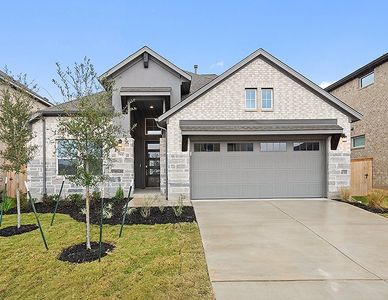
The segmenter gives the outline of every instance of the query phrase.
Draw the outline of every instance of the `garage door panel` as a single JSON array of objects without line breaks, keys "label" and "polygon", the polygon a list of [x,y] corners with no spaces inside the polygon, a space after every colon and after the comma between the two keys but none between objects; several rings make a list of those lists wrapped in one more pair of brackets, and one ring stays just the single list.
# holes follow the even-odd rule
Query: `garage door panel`
[{"label": "garage door panel", "polygon": [[293,142],[287,141],[287,152],[261,152],[258,142],[254,144],[254,152],[227,152],[226,142],[221,143],[220,152],[192,152],[191,161],[191,171],[192,199],[227,198],[275,198],[282,197],[286,198],[299,197],[324,197],[325,191],[326,172],[325,161],[325,141],[320,141],[319,151],[293,151]]}]

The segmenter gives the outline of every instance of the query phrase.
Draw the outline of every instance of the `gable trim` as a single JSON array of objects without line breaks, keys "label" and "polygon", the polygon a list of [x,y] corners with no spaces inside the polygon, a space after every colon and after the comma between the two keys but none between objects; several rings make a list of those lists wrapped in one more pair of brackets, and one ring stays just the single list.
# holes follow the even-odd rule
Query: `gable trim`
[{"label": "gable trim", "polygon": [[261,56],[265,58],[284,71],[319,94],[325,100],[330,104],[350,117],[352,121],[361,120],[362,114],[352,108],[320,87],[296,71],[261,48],[260,48],[227,70],[222,74],[182,101],[173,107],[158,118],[158,122],[162,122],[183,108],[194,100],[222,82],[255,59]]},{"label": "gable trim", "polygon": [[191,81],[191,76],[175,65],[154,51],[148,47],[146,46],[145,46],[140,49],[107,71],[100,76],[99,75],[99,80],[102,81],[108,78],[121,69],[125,67],[129,64],[134,60],[144,53],[147,53],[158,60],[183,77],[190,81]]}]

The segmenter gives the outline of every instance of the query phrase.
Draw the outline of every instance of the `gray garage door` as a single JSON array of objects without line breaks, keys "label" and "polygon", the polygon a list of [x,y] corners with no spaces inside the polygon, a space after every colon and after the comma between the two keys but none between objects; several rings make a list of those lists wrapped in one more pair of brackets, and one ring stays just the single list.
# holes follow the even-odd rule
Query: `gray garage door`
[{"label": "gray garage door", "polygon": [[191,199],[234,198],[281,198],[304,197],[324,197],[326,192],[325,141],[273,141],[259,142],[191,142]]}]

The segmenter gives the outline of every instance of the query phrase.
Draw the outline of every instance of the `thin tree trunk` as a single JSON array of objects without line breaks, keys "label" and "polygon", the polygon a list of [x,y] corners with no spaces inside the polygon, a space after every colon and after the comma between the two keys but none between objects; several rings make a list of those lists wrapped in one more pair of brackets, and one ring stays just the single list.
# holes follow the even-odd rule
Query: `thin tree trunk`
[{"label": "thin tree trunk", "polygon": [[19,173],[16,173],[16,193],[17,211],[17,228],[20,228],[21,226],[21,217],[20,204],[20,200],[19,183]]},{"label": "thin tree trunk", "polygon": [[[89,186],[86,186],[86,247],[87,249],[91,249],[90,238],[90,201]],[[89,165],[87,161],[86,164],[86,171],[89,172]]]}]

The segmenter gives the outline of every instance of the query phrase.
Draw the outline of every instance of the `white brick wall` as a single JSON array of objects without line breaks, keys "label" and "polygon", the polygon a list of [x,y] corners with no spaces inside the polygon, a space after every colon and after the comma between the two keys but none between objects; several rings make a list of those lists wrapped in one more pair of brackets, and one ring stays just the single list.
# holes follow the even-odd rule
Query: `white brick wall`
[{"label": "white brick wall", "polygon": [[[109,168],[104,170],[104,174],[108,175],[109,179],[104,185],[104,196],[113,196],[119,186],[122,186],[126,193],[134,176],[133,172],[134,166],[133,138],[128,139],[123,139],[123,146],[116,151],[112,151],[112,164]],[[64,177],[57,175],[56,148],[56,141],[59,137],[56,133],[58,121],[57,117],[48,117],[46,120],[46,180],[47,194],[50,195],[59,193],[61,184]],[[27,178],[31,191],[32,196],[36,198],[41,199],[44,193],[43,188],[43,139],[42,120],[33,124],[33,130],[36,135],[32,142],[39,147],[34,158],[27,166]],[[73,193],[84,193],[84,189],[73,184],[66,180],[62,194],[64,196]]]},{"label": "white brick wall", "polygon": [[[340,141],[337,151],[328,150],[328,188],[329,196],[335,196],[340,186],[348,186],[350,182],[350,124],[347,116],[289,77],[262,59],[258,58],[194,101],[171,117],[168,121],[167,129],[168,157],[168,189],[169,199],[175,198],[182,193],[189,197],[190,193],[189,174],[189,152],[181,152],[181,132],[179,126],[179,120],[193,120],[200,119],[205,120],[262,119],[337,119],[340,126],[344,128],[344,132],[348,138],[346,142]],[[260,88],[274,88],[274,108],[272,112],[258,110],[250,111],[245,111],[245,88],[257,88],[258,107],[260,107]]]}]

